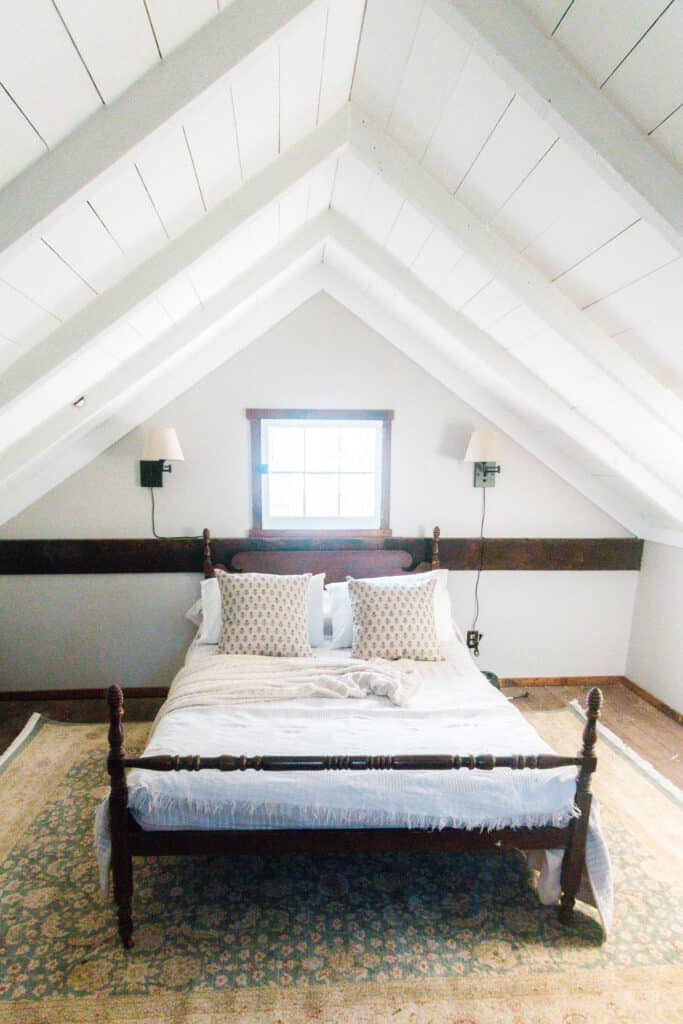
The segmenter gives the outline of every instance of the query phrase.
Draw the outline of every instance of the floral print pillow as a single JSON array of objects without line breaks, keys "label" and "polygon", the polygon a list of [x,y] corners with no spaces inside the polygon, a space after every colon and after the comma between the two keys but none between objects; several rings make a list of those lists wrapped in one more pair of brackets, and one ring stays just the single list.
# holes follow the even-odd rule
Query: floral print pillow
[{"label": "floral print pillow", "polygon": [[352,611],[352,656],[362,658],[408,659],[430,661],[443,660],[436,631],[434,612],[434,591],[438,581],[434,577],[422,583],[407,586],[397,583],[353,580],[349,578],[348,585]]},{"label": "floral print pillow", "polygon": [[312,656],[312,650],[309,643],[307,613],[307,593],[311,574],[293,575],[278,575],[251,573],[232,574],[217,571],[216,575],[220,589],[222,608],[222,622],[218,642],[218,653],[259,655],[289,657]]}]

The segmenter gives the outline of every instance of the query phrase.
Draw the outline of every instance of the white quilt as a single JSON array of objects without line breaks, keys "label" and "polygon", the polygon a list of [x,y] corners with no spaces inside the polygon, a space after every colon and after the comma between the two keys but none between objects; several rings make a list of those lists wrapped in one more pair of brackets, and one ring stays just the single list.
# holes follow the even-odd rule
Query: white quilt
[{"label": "white quilt", "polygon": [[[570,768],[548,771],[498,769],[493,771],[396,772],[166,773],[132,770],[128,777],[130,810],[144,829],[226,829],[392,827],[441,829],[447,827],[478,829],[566,824],[574,815],[575,769]],[[289,754],[538,753],[551,751],[517,709],[489,684],[472,663],[463,667],[461,651],[457,661],[389,663],[411,682],[412,696],[407,706],[397,706],[385,697],[369,694],[362,699],[305,697],[256,703],[180,707],[160,717],[144,754]],[[592,891],[607,931],[612,918],[612,886],[609,859],[596,816],[592,816],[586,862]],[[209,687],[216,686],[216,649],[192,645],[186,662],[195,685],[205,669]],[[555,902],[559,896],[559,858],[550,856],[543,861],[539,893],[544,902]],[[323,671],[338,679],[330,666],[351,667],[350,652],[315,649]],[[108,875],[107,820],[103,804],[97,826],[101,866]],[[310,673],[311,658],[286,660],[305,663]]]}]

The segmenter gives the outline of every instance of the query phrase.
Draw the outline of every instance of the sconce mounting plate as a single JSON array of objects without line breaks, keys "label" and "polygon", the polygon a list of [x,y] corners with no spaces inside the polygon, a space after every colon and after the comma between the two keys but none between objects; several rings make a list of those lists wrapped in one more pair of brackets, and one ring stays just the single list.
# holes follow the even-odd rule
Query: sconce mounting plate
[{"label": "sconce mounting plate", "polygon": [[474,479],[473,484],[475,488],[487,487],[495,487],[496,475],[500,473],[501,467],[494,462],[488,462],[480,461],[474,463]]},{"label": "sconce mounting plate", "polygon": [[[163,473],[166,468],[163,460],[140,460],[140,485],[144,487],[163,487]],[[167,470],[170,471],[170,465]]]}]

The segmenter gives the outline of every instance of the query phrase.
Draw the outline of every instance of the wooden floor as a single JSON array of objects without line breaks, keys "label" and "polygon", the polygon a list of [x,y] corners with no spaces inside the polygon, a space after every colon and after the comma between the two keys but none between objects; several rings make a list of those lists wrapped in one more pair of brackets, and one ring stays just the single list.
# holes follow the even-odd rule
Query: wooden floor
[{"label": "wooden floor", "polygon": [[[604,688],[603,722],[627,744],[652,764],[666,777],[683,789],[683,727],[619,683]],[[53,719],[80,722],[104,722],[106,718],[105,700],[0,701],[0,752],[6,748],[35,710]],[[530,687],[528,698],[515,701],[520,711],[550,709],[565,706],[573,699],[578,699],[583,705],[588,688],[577,686]],[[152,721],[162,701],[154,698],[131,698],[129,694],[126,699],[126,721]],[[506,688],[504,692],[509,696],[522,692],[513,688]]]}]

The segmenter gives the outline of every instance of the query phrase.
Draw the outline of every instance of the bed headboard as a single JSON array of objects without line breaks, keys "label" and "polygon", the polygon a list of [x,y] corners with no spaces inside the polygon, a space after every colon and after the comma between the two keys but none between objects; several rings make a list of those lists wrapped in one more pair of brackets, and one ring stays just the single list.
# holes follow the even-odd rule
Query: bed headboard
[{"label": "bed headboard", "polygon": [[[246,540],[244,550],[228,552],[230,557],[223,562],[213,560],[211,535],[208,528],[203,530],[203,571],[206,578],[214,576],[216,567],[229,572],[253,572],[283,574],[314,573],[326,572],[327,582],[343,581],[349,576],[360,578],[417,573],[439,568],[439,548],[440,528],[435,526],[431,542],[431,558],[426,561],[427,541],[421,551],[413,544],[402,548],[400,541],[346,537],[342,539],[312,538],[303,539],[294,537],[274,540]],[[218,555],[220,559],[220,542],[217,541]]]}]

